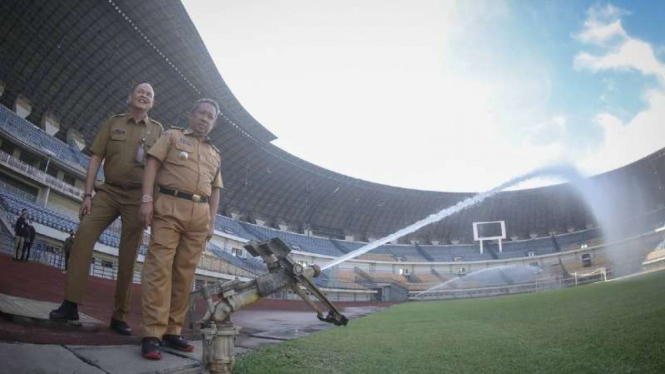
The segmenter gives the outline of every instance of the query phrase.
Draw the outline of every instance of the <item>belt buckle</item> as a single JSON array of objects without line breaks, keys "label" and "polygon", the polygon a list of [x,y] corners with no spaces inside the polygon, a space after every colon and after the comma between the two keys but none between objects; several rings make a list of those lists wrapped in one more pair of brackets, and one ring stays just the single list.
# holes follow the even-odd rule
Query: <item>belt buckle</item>
[{"label": "belt buckle", "polygon": [[201,200],[201,196],[196,194],[193,194],[192,197],[192,201],[195,202],[200,202]]}]

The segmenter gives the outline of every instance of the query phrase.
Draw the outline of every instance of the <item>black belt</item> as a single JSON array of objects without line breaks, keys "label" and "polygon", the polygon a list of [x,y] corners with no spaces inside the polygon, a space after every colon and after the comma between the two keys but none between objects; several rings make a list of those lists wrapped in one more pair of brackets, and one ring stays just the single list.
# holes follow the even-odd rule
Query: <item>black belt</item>
[{"label": "black belt", "polygon": [[208,197],[179,191],[160,187],[159,190],[160,193],[177,197],[195,202],[206,203],[208,202]]}]

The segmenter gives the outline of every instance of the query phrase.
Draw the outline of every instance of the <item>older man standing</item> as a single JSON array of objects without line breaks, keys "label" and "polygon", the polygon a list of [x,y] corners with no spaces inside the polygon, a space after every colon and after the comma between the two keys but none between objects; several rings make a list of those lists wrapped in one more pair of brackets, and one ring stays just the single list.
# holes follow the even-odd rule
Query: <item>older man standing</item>
[{"label": "older man standing", "polygon": [[[146,152],[163,133],[162,125],[148,117],[148,111],[152,108],[154,100],[154,92],[151,84],[143,83],[136,86],[129,96],[130,113],[113,116],[102,126],[90,149],[93,154],[87,170],[84,199],[80,211],[81,222],[73,244],[68,264],[65,298],[60,307],[50,313],[50,320],[78,320],[78,304],[83,301],[87,285],[90,264],[94,245],[104,230],[120,216],[122,220],[122,226],[118,260],[118,271],[114,301],[114,307],[110,327],[119,334],[130,335],[132,330],[126,322],[128,313],[135,260],[141,243],[143,228],[139,220],[139,210],[141,199],[141,188],[144,172]],[[93,198],[92,193],[97,172],[101,162],[105,161],[104,171],[105,183],[97,188],[97,192]]]},{"label": "older man standing", "polygon": [[[195,270],[206,243],[212,236],[222,185],[220,167],[222,158],[208,136],[214,125],[219,112],[217,103],[207,98],[197,101],[189,113],[189,129],[169,129],[150,150],[144,177],[141,211],[141,220],[146,227],[152,223],[151,239],[143,270],[142,287],[143,304],[142,309],[144,336],[142,343],[142,357],[149,359],[161,359],[160,340],[165,345],[188,353],[195,348],[181,336],[181,332]],[[153,196],[155,181],[158,187],[155,198],[153,216]]]}]

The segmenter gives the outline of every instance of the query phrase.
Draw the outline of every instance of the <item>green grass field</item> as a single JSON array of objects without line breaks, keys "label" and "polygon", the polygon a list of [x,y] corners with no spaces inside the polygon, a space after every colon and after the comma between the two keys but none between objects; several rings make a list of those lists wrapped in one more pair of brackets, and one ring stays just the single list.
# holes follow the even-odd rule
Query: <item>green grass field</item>
[{"label": "green grass field", "polygon": [[347,327],[338,327],[300,339],[256,351],[242,357],[236,362],[236,374],[293,373],[502,373],[665,373],[665,270],[627,279],[535,294],[527,294],[496,298],[427,302],[410,302],[394,306],[364,318],[351,321]]}]

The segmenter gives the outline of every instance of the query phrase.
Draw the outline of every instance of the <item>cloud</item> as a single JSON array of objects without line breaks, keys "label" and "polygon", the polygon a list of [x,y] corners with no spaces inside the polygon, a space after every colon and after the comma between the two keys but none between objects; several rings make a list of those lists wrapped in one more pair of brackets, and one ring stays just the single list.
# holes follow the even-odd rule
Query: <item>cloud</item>
[{"label": "cloud", "polygon": [[645,42],[631,38],[627,38],[621,45],[609,52],[603,55],[592,55],[586,52],[581,52],[574,57],[574,68],[581,69],[587,68],[595,72],[603,70],[636,70],[645,75],[654,75],[661,83],[665,83],[665,66],[656,58],[653,47]]},{"label": "cloud", "polygon": [[590,7],[587,12],[588,16],[588,20],[613,20],[630,14],[630,12],[626,10],[616,7],[611,4],[604,5],[598,5]]},{"label": "cloud", "polygon": [[613,22],[608,24],[599,23],[598,21],[585,21],[585,28],[577,37],[577,39],[584,43],[591,44],[603,44],[615,38],[622,39],[628,38],[619,19]]},{"label": "cloud", "polygon": [[596,114],[593,123],[602,128],[604,141],[601,147],[581,163],[580,167],[584,170],[592,172],[606,171],[626,164],[633,161],[640,159],[661,148],[665,145],[665,124],[662,119],[665,118],[665,91],[654,89],[645,93],[645,99],[649,105],[648,109],[639,113],[626,124],[610,113],[604,112]]},{"label": "cloud", "polygon": [[575,37],[581,42],[588,45],[603,47],[605,53],[597,54],[592,54],[584,51],[577,54],[574,58],[574,67],[579,70],[588,69],[594,72],[605,70],[635,70],[645,75],[655,76],[661,83],[665,83],[665,66],[657,59],[655,50],[650,44],[632,37],[625,31],[619,18],[630,13],[608,4],[602,7],[592,7],[588,12],[588,17],[584,24],[584,29]]},{"label": "cloud", "polygon": [[541,146],[548,145],[562,141],[568,133],[568,118],[564,115],[555,115],[548,120],[525,129],[524,132],[524,140],[535,146]]},{"label": "cloud", "polygon": [[[654,77],[660,85],[643,93],[643,99],[647,104],[647,108],[638,113],[631,119],[624,121],[607,111],[599,112],[591,120],[602,132],[603,139],[601,144],[588,153],[578,165],[585,171],[591,173],[604,172],[640,159],[662,148],[665,144],[665,124],[662,119],[665,118],[665,64],[659,60],[653,46],[646,42],[631,36],[623,27],[620,18],[631,13],[610,5],[600,7],[593,7],[587,12],[588,16],[583,29],[575,38],[581,42],[594,48],[600,47],[600,53],[594,54],[582,50],[574,58],[574,68],[581,70],[589,70],[595,73],[602,71],[636,71],[647,77]],[[601,101],[606,95],[622,90],[617,81],[604,79],[606,91],[601,97]]]}]

